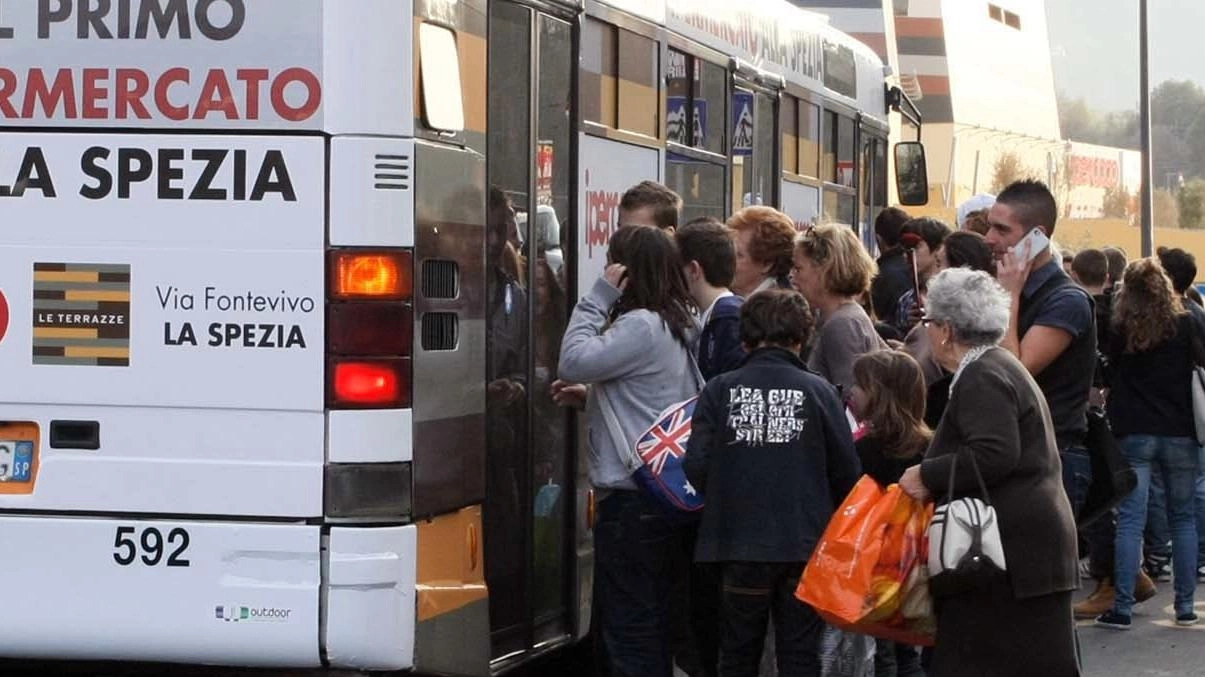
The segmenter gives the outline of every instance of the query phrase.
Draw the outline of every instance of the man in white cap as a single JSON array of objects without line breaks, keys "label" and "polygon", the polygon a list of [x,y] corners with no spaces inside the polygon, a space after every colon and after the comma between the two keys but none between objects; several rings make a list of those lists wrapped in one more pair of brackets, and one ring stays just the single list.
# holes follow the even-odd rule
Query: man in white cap
[{"label": "man in white cap", "polygon": [[970,198],[961,204],[957,210],[957,226],[959,230],[965,230],[967,218],[969,215],[979,211],[990,209],[996,203],[996,196],[991,194],[981,193]]}]

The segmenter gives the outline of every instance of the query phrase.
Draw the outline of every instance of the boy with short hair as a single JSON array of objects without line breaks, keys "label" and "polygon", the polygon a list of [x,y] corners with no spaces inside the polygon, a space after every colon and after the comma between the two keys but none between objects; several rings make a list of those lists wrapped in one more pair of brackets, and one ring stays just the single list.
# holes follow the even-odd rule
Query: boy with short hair
[{"label": "boy with short hair", "polygon": [[621,198],[618,213],[618,222],[620,226],[635,225],[652,226],[672,233],[678,225],[683,202],[680,196],[665,185],[652,181],[646,180],[628,189]]},{"label": "boy with short hair", "polygon": [[706,380],[739,367],[746,355],[740,340],[740,310],[743,300],[728,289],[735,275],[736,259],[735,246],[728,228],[716,219],[707,217],[694,220],[676,230],[675,236],[691,294],[700,312],[702,331],[696,353],[699,369]]},{"label": "boy with short hair", "polygon": [[1094,298],[1103,295],[1106,287],[1110,283],[1109,276],[1109,262],[1107,257],[1101,250],[1089,248],[1078,253],[1071,259],[1071,278]]},{"label": "boy with short hair", "polygon": [[810,339],[815,320],[804,298],[793,290],[768,290],[753,295],[742,306],[740,336],[750,354],[741,368],[718,376],[707,384],[697,404],[683,467],[692,486],[704,494],[706,502],[699,531],[696,562],[720,564],[723,580],[721,610],[721,675],[756,677],[770,615],[774,618],[779,674],[787,675],[820,674],[819,647],[825,624],[812,608],[793,597],[803,570],[834,511],[858,479],[861,469],[844,409],[836,388],[808,369],[798,358],[799,349]]}]

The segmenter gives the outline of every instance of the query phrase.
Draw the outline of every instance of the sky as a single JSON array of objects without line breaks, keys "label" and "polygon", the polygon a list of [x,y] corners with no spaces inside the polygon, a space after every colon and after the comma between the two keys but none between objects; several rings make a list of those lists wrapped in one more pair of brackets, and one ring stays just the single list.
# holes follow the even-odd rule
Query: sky
[{"label": "sky", "polygon": [[[1138,0],[1046,0],[1049,36],[1056,88],[1075,98],[1083,98],[1091,107],[1104,111],[1137,109],[1139,83],[1138,66]],[[1193,80],[1205,86],[1205,51],[1202,46],[1205,23],[1205,0],[1149,0],[1151,85],[1170,79]]]}]

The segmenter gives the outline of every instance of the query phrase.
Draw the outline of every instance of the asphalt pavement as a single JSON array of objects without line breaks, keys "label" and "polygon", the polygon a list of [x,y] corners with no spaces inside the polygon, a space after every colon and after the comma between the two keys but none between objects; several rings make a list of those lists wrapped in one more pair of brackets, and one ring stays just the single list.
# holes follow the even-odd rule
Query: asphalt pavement
[{"label": "asphalt pavement", "polygon": [[[1120,631],[1094,627],[1091,620],[1080,622],[1079,633],[1084,665],[1084,677],[1205,677],[1205,623],[1186,628],[1175,626],[1172,608],[1173,596],[1171,582],[1160,582],[1157,596],[1135,608],[1132,630]],[[237,670],[152,665],[32,663],[0,660],[0,675],[7,677],[62,675],[69,677],[347,677],[361,673],[345,671]],[[593,673],[582,661],[580,654],[569,658],[554,656],[511,674],[515,677],[592,677]],[[1197,613],[1205,619],[1205,584],[1198,588]],[[1077,601],[1089,594],[1086,589],[1077,596]]]},{"label": "asphalt pavement", "polygon": [[[1091,620],[1080,622],[1079,635],[1083,657],[1085,677],[1205,677],[1205,623],[1185,628],[1176,626],[1174,620],[1172,583],[1159,582],[1157,596],[1137,606],[1134,611],[1132,628],[1127,632],[1095,627]],[[1205,585],[1198,585],[1196,608],[1198,615],[1205,619]],[[1077,600],[1087,595],[1082,591]]]}]

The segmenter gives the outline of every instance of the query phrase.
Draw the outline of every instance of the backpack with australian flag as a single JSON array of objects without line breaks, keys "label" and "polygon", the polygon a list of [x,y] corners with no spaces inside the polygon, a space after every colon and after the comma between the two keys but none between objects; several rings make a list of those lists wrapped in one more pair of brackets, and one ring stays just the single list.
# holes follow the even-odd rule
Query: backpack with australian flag
[{"label": "backpack with australian flag", "polygon": [[[656,416],[651,425],[633,444],[626,442],[620,425],[605,390],[599,388],[598,393],[600,407],[613,437],[621,451],[621,459],[640,489],[651,497],[670,513],[684,516],[701,514],[703,506],[703,498],[689,482],[682,467],[691,430],[692,418],[698,399],[697,394],[684,401],[671,405]],[[705,383],[692,350],[687,349],[688,366],[695,383],[694,392],[700,393]]]},{"label": "backpack with australian flag", "polygon": [[690,434],[693,414],[698,400],[697,396],[673,405],[659,414],[648,430],[639,437],[635,445],[635,451],[641,463],[632,476],[634,481],[665,508],[674,512],[698,513],[703,507],[703,499],[687,479],[682,467]]}]

